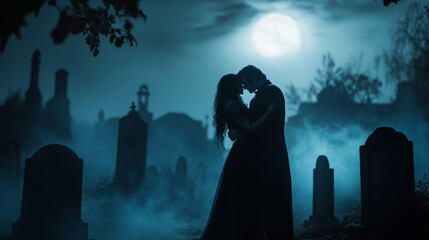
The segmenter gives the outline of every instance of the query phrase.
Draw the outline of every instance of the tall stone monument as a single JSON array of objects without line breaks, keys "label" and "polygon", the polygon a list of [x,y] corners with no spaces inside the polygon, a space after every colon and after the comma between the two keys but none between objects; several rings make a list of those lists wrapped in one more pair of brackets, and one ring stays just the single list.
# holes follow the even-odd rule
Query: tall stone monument
[{"label": "tall stone monument", "polygon": [[394,234],[406,233],[412,221],[412,212],[414,196],[414,182],[413,143],[407,139],[405,135],[388,127],[379,127],[368,138],[365,144],[360,147],[361,190],[362,212],[362,222],[372,233],[379,233],[386,237],[385,233]]},{"label": "tall stone monument", "polygon": [[135,109],[136,107],[133,101],[131,108],[131,110],[128,115],[120,119],[119,123],[118,134],[117,157],[114,183],[118,190],[127,193],[131,193],[139,188],[145,176],[147,156],[148,132],[148,124],[142,120]]},{"label": "tall stone monument", "polygon": [[175,177],[174,175],[175,180],[174,181],[176,186],[179,187],[183,187],[186,185],[187,175],[187,164],[186,159],[182,156],[180,156],[177,161],[175,171]]},{"label": "tall stone monument", "polygon": [[316,224],[322,224],[326,223],[335,219],[334,212],[334,170],[329,167],[329,162],[326,156],[322,155],[317,158],[316,167],[313,171],[313,214],[310,218],[310,221]]},{"label": "tall stone monument", "polygon": [[20,133],[18,139],[24,149],[37,149],[41,141],[41,137],[44,121],[43,123],[44,115],[44,110],[42,106],[42,95],[39,88],[39,70],[41,61],[40,59],[41,55],[39,50],[37,49],[33,54],[31,62],[31,67],[30,84],[25,94],[24,110],[23,115],[18,119],[19,123],[18,126],[21,126],[16,130]]},{"label": "tall stone monument", "polygon": [[81,220],[82,177],[83,171],[83,160],[79,158],[72,150],[62,145],[52,144],[39,149],[34,155],[26,160],[25,164],[24,183],[22,200],[21,217],[12,225],[12,234],[11,239],[18,240],[88,240],[88,225]]},{"label": "tall stone monument", "polygon": [[33,54],[33,57],[31,61],[31,66],[30,85],[26,92],[25,96],[25,104],[28,108],[33,109],[36,111],[41,109],[42,107],[42,96],[38,85],[39,81],[39,69],[41,61],[40,58],[41,55],[39,50],[37,48]]},{"label": "tall stone monument", "polygon": [[59,69],[56,73],[55,92],[53,98],[49,100],[46,104],[46,119],[47,127],[53,135],[61,139],[65,139],[67,140],[71,138],[71,128],[70,105],[70,101],[67,96],[67,84],[68,72],[64,69]]}]

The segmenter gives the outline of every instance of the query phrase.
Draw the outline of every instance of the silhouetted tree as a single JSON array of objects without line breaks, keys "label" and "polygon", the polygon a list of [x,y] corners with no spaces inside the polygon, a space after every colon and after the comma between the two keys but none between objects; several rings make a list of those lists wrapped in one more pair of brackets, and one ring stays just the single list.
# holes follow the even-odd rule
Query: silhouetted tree
[{"label": "silhouetted tree", "polygon": [[[85,37],[85,41],[94,56],[99,55],[100,35],[104,36],[109,38],[109,42],[117,47],[121,47],[125,43],[131,46],[138,44],[131,32],[133,26],[129,19],[141,19],[146,22],[146,15],[139,9],[138,4],[139,0],[103,0],[103,7],[94,8],[89,5],[89,0],[66,0],[67,4],[64,8],[57,5],[57,0],[2,0],[0,4],[0,53],[3,53],[8,39],[14,34],[21,39],[20,27],[26,25],[25,17],[33,12],[37,17],[41,7],[46,3],[50,6],[57,8],[60,15],[56,28],[50,33],[54,43],[59,44],[63,42],[69,34],[81,34]],[[118,27],[117,20],[125,20],[124,26]]]},{"label": "silhouetted tree", "polygon": [[386,69],[386,79],[395,83],[407,81],[412,82],[418,104],[424,109],[429,99],[429,7],[416,2],[409,5],[405,15],[401,19],[394,28],[392,34],[392,43],[391,48],[383,52],[380,57]]},{"label": "silhouetted tree", "polygon": [[341,73],[341,78],[344,85],[346,94],[350,97],[353,101],[361,103],[370,103],[374,100],[380,97],[381,93],[380,88],[383,84],[376,78],[372,78],[365,74],[361,73],[361,64],[363,57],[362,53],[357,59],[353,59],[344,67]]},{"label": "silhouetted tree", "polygon": [[377,78],[372,78],[361,72],[360,67],[362,59],[362,55],[358,60],[351,61],[344,67],[337,67],[332,56],[328,53],[322,57],[322,68],[317,69],[317,74],[310,86],[305,92],[307,94],[307,98],[311,101],[315,99],[321,92],[333,95],[341,96],[342,99],[362,103],[369,103],[378,98],[381,94],[380,88],[382,84]]},{"label": "silhouetted tree", "polygon": [[388,6],[390,3],[395,3],[395,4],[399,2],[401,0],[383,0],[384,6]]},{"label": "silhouetted tree", "polygon": [[314,80],[310,85],[309,90],[308,88],[307,94],[310,99],[316,96],[321,90],[330,86],[335,88],[339,93],[343,93],[345,90],[344,86],[341,82],[341,75],[342,69],[341,67],[337,67],[333,58],[328,52],[327,54],[322,56],[322,68],[317,70],[317,75]]},{"label": "silhouetted tree", "polygon": [[387,79],[397,82],[408,81],[421,81],[417,77],[427,69],[429,49],[429,11],[427,7],[421,7],[421,3],[411,3],[408,8],[406,14],[393,29],[392,38],[392,47],[383,53],[381,60],[383,60],[387,68]]},{"label": "silhouetted tree", "polygon": [[292,84],[290,84],[286,86],[285,96],[287,101],[287,107],[291,108],[292,111],[296,111],[298,108],[301,102],[301,96],[298,91],[298,89]]}]

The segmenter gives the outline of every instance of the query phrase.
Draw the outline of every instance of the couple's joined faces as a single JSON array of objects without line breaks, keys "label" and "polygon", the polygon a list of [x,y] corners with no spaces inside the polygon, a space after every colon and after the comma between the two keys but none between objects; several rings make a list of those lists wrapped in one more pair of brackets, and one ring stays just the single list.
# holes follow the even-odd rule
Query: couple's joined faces
[{"label": "couple's joined faces", "polygon": [[249,90],[248,89],[248,82],[244,76],[242,76],[241,79],[243,89]]},{"label": "couple's joined faces", "polygon": [[240,82],[237,86],[236,84],[236,89],[237,93],[241,95],[242,93],[243,95],[243,86]]},{"label": "couple's joined faces", "polygon": [[248,78],[242,77],[242,82],[243,88],[248,90],[250,93],[254,93],[256,89],[255,83],[256,81],[249,82]]},{"label": "couple's joined faces", "polygon": [[239,89],[239,93],[242,94],[243,94],[243,86],[244,85],[240,84]]}]

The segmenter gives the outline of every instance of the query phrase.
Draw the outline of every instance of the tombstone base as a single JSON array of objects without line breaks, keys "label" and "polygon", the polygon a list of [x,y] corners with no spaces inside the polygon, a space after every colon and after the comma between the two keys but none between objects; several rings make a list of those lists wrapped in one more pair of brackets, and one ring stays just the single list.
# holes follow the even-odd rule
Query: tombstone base
[{"label": "tombstone base", "polygon": [[345,228],[345,232],[348,238],[349,239],[353,240],[370,239],[370,236],[368,230],[365,226],[358,224],[348,224]]},{"label": "tombstone base", "polygon": [[426,228],[421,226],[419,227],[415,226],[413,227],[409,226],[411,227],[406,227],[391,229],[369,229],[369,234],[367,238],[365,239],[372,240],[385,239],[400,240],[407,239],[424,240],[429,239],[429,229]]},{"label": "tombstone base", "polygon": [[57,239],[66,240],[88,240],[88,224],[79,219],[66,220],[62,222],[56,221],[45,221],[41,223],[36,223],[32,221],[25,219],[19,219],[17,222],[13,223],[12,230],[11,240],[59,240]]},{"label": "tombstone base", "polygon": [[312,216],[309,217],[309,223],[313,225],[322,225],[327,224],[338,221],[338,220],[335,216],[327,217],[321,218],[323,217],[316,217],[312,215]]}]

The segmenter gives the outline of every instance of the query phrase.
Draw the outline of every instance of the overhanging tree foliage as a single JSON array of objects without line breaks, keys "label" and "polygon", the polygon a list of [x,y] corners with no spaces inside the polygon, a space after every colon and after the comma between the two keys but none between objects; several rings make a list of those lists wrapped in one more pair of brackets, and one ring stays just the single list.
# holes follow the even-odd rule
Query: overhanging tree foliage
[{"label": "overhanging tree foliage", "polygon": [[[0,53],[3,53],[9,38],[14,34],[21,39],[20,28],[26,24],[25,17],[33,12],[37,17],[42,6],[46,4],[59,10],[60,17],[58,23],[51,33],[52,38],[54,43],[59,44],[63,42],[71,34],[77,35],[81,34],[85,37],[85,41],[94,56],[99,55],[100,36],[104,36],[108,38],[110,43],[120,48],[124,43],[130,46],[136,45],[137,41],[131,32],[132,28],[132,24],[130,20],[141,20],[146,21],[147,17],[138,6],[139,0],[103,0],[103,6],[96,8],[89,5],[89,0],[66,0],[66,7],[60,7],[57,0],[2,0],[0,3]],[[124,20],[123,26],[118,26],[117,20]]]}]

